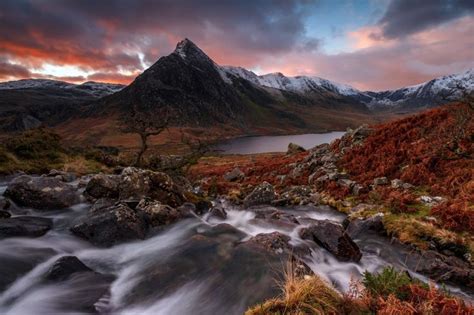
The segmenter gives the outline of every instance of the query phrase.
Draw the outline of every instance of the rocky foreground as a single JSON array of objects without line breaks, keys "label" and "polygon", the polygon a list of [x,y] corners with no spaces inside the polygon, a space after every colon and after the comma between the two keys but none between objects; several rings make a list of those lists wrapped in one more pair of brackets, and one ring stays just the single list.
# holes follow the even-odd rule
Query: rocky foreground
[{"label": "rocky foreground", "polygon": [[[180,222],[192,218],[217,223],[211,230],[193,238],[193,245],[198,247],[215,242],[212,237],[218,236],[231,241],[229,257],[249,255],[256,252],[279,261],[293,261],[298,276],[312,274],[307,258],[318,248],[324,249],[335,261],[359,263],[368,249],[360,249],[360,239],[373,237],[390,240],[406,267],[437,282],[453,285],[470,294],[474,294],[473,241],[473,198],[474,167],[472,163],[473,145],[473,120],[461,117],[472,117],[472,110],[460,104],[377,127],[364,126],[347,132],[340,140],[315,147],[307,151],[295,144],[289,146],[287,154],[273,154],[243,157],[214,157],[202,159],[186,177],[131,167],[116,169],[116,173],[88,175],[77,178],[74,174],[55,170],[41,176],[19,175],[11,180],[0,201],[0,239],[15,237],[42,237],[55,226],[56,222],[47,216],[23,215],[24,209],[34,209],[34,213],[70,211],[72,206],[86,202],[89,210],[66,228],[74,235],[99,248],[107,248],[128,242],[147,239]],[[105,285],[90,302],[89,308],[103,295],[113,276],[97,273],[74,256],[63,256],[44,276],[45,281],[61,281],[78,272],[88,274]],[[261,227],[274,226],[275,232],[255,234],[250,237],[227,223],[229,209],[253,213],[251,221]],[[281,209],[304,206],[330,205],[347,216],[343,222],[313,218]]]}]

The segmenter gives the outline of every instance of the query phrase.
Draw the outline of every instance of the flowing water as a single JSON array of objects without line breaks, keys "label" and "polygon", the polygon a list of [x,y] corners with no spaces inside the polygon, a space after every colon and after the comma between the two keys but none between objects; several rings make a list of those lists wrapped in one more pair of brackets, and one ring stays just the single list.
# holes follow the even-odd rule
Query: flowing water
[{"label": "flowing water", "polygon": [[[285,262],[279,257],[246,245],[245,241],[258,234],[278,231],[291,237],[291,244],[296,245],[304,241],[297,236],[301,226],[271,222],[256,218],[255,212],[238,209],[225,204],[228,215],[225,220],[204,216],[187,219],[162,230],[152,231],[147,239],[122,244],[109,248],[98,248],[72,235],[68,229],[75,220],[87,212],[89,204],[81,203],[67,210],[42,212],[16,207],[10,211],[15,215],[29,214],[52,218],[55,227],[41,238],[8,238],[0,240],[0,314],[46,314],[90,312],[109,314],[240,314],[253,304],[278,294],[276,280],[281,279],[281,270]],[[392,246],[386,239],[367,234],[356,241],[364,254],[360,263],[340,262],[323,249],[313,246],[311,252],[305,259],[312,270],[334,284],[341,291],[347,290],[351,279],[360,277],[365,270],[374,271],[389,265],[404,267],[400,248]],[[96,272],[107,276],[91,273],[76,274],[61,282],[45,282],[43,276],[57,259],[65,255],[74,255]],[[342,223],[344,216],[327,207],[304,206],[282,210],[293,214],[304,222],[313,219],[327,219]],[[5,190],[5,183],[0,183],[0,194]]]},{"label": "flowing water", "polygon": [[317,145],[330,142],[342,136],[345,132],[328,132],[330,133],[310,134],[275,136],[257,136],[236,138],[225,142],[217,146],[216,150],[220,151],[225,154],[253,154],[271,152],[286,152],[289,143],[293,142],[307,149],[311,148]]}]

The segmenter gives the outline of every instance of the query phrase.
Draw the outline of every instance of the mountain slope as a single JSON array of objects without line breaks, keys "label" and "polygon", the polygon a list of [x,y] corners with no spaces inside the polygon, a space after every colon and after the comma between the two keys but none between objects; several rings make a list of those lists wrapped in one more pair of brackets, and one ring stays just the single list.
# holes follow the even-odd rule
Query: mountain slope
[{"label": "mountain slope", "polygon": [[0,83],[0,130],[7,131],[15,131],[29,129],[43,124],[52,125],[62,122],[79,113],[81,105],[92,102],[102,97],[116,92],[123,88],[123,85],[105,83],[89,82],[78,85],[60,81],[39,79],[27,79]]},{"label": "mountain slope", "polygon": [[205,53],[189,40],[185,39],[178,44],[174,52],[167,56],[161,58],[153,65],[139,76],[127,87],[121,91],[103,99],[96,104],[91,104],[87,113],[88,118],[118,112],[125,113],[133,106],[138,106],[148,109],[169,108],[174,114],[175,124],[186,126],[203,126],[225,124],[240,128],[245,135],[258,128],[304,130],[320,130],[348,127],[338,122],[319,125],[318,119],[313,116],[325,111],[333,115],[336,110],[344,121],[344,116],[348,117],[354,113],[369,116],[369,112],[365,105],[354,101],[329,89],[315,89],[313,94],[301,94],[297,91],[275,89],[243,76],[237,75],[231,71],[229,67],[221,67],[209,58]]},{"label": "mountain slope", "polygon": [[371,109],[382,109],[399,108],[411,110],[419,110],[426,107],[433,107],[440,104],[461,99],[464,93],[473,93],[474,89],[474,68],[461,73],[439,77],[424,83],[399,89],[380,92],[365,92],[368,96],[372,98],[367,104]]}]

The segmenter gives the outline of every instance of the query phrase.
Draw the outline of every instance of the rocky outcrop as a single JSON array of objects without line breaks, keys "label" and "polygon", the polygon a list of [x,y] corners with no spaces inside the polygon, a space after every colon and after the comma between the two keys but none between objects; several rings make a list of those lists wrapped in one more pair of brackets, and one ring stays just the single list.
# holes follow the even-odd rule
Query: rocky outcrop
[{"label": "rocky outcrop", "polygon": [[113,175],[97,174],[92,177],[87,184],[86,189],[85,187],[84,195],[90,199],[109,198],[116,199],[119,195],[119,191],[118,187],[120,178],[118,175]]},{"label": "rocky outcrop", "polygon": [[289,155],[304,152],[307,150],[303,148],[303,147],[297,144],[293,143],[289,143],[287,151],[288,156]]},{"label": "rocky outcrop", "polygon": [[125,200],[140,200],[144,198],[148,198],[159,201],[172,207],[176,207],[180,205],[186,200],[183,189],[179,186],[175,184],[172,178],[166,174],[161,172],[154,172],[149,170],[145,170],[132,167],[128,167],[123,169],[120,175],[110,175],[100,174],[93,176],[87,185],[84,194],[90,199],[98,199],[103,198]]},{"label": "rocky outcrop", "polygon": [[273,186],[267,182],[263,182],[263,183],[259,185],[245,198],[243,203],[245,207],[250,207],[258,205],[268,205],[272,203],[276,196]]},{"label": "rocky outcrop", "polygon": [[247,242],[248,245],[261,247],[266,250],[272,252],[276,254],[281,254],[290,252],[292,250],[292,246],[289,243],[290,237],[279,232],[275,232],[271,233],[265,233],[259,234],[253,237],[249,240]]},{"label": "rocky outcrop", "polygon": [[45,275],[44,278],[49,281],[61,281],[66,279],[70,276],[75,273],[82,272],[94,272],[75,256],[63,256],[54,262],[52,266]]},{"label": "rocky outcrop", "polygon": [[227,213],[223,207],[221,206],[216,206],[212,208],[209,213],[209,217],[215,217],[223,220],[227,218]]},{"label": "rocky outcrop", "polygon": [[230,181],[237,181],[243,179],[245,176],[245,174],[237,167],[231,171],[227,173],[223,176],[225,180]]},{"label": "rocky outcrop", "polygon": [[52,220],[48,218],[37,217],[31,216],[19,216],[17,217],[0,219],[0,238],[13,237],[37,237],[41,236],[45,234],[52,228],[53,224]]},{"label": "rocky outcrop", "polygon": [[68,172],[53,169],[47,174],[41,175],[44,177],[53,177],[65,182],[72,182],[77,179],[76,178],[75,174]]},{"label": "rocky outcrop", "polygon": [[346,232],[351,238],[355,238],[362,233],[373,233],[381,235],[385,235],[386,231],[383,222],[383,214],[378,214],[366,219],[356,218],[347,223]]},{"label": "rocky outcrop", "polygon": [[457,285],[460,285],[468,290],[472,293],[474,293],[474,269],[466,262],[459,258],[452,256],[446,256],[432,250],[426,251],[414,250],[407,254],[405,259],[408,267],[416,271],[426,275],[437,282],[450,283]]},{"label": "rocky outcrop", "polygon": [[308,227],[300,230],[299,234],[302,239],[311,240],[327,250],[339,260],[344,261],[353,261],[357,262],[361,259],[362,255],[359,248],[344,230],[342,226],[328,220],[324,220],[320,221],[316,221]]},{"label": "rocky outcrop", "polygon": [[175,222],[186,217],[192,216],[191,214],[185,207],[173,208],[169,205],[165,205],[157,201],[153,201],[148,199],[141,200],[136,209],[138,213],[142,214],[150,227],[154,227],[167,225]]},{"label": "rocky outcrop", "polygon": [[60,179],[52,177],[35,177],[26,175],[22,175],[14,179],[9,185],[4,195],[10,198],[19,205],[24,206],[31,207],[42,210],[48,210],[68,207],[78,202],[79,198],[74,187],[65,183]]},{"label": "rocky outcrop", "polygon": [[145,238],[147,226],[143,217],[127,206],[123,204],[117,204],[110,207],[94,212],[90,212],[70,228],[75,235],[85,239],[98,246],[111,246],[126,241]]}]

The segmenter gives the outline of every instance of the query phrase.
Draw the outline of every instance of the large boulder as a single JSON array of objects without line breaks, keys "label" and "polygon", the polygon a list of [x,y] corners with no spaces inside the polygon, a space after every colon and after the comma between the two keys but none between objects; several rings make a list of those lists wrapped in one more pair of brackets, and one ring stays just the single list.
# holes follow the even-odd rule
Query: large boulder
[{"label": "large boulder", "polygon": [[244,200],[244,205],[245,207],[249,207],[259,205],[268,205],[272,203],[272,202],[275,198],[275,192],[273,186],[267,182],[263,182],[263,183],[257,186]]},{"label": "large boulder", "polygon": [[31,216],[19,216],[17,217],[0,219],[0,238],[13,237],[38,237],[43,235],[47,232],[52,228],[53,224],[52,220],[48,218],[37,217]]},{"label": "large boulder", "polygon": [[82,272],[92,272],[92,270],[88,267],[81,261],[75,256],[63,256],[54,262],[52,266],[45,275],[44,278],[49,281],[61,281],[66,279],[70,276],[75,273]]},{"label": "large boulder", "polygon": [[44,177],[53,177],[57,178],[62,181],[67,182],[72,182],[76,180],[76,177],[74,173],[67,172],[53,169],[47,174],[41,175]]},{"label": "large boulder", "polygon": [[158,201],[154,201],[147,199],[143,199],[137,206],[136,210],[143,214],[148,224],[153,227],[162,226],[170,224],[175,222],[183,218],[191,216],[191,213],[184,207],[174,208],[168,205],[163,204]]},{"label": "large boulder", "polygon": [[184,192],[182,188],[175,184],[172,178],[167,174],[160,172],[156,172],[130,167],[126,167],[120,176],[119,189],[119,199],[141,199],[147,197],[151,199],[159,201],[172,207],[176,207],[182,204],[185,200]]},{"label": "large boulder", "polygon": [[289,155],[304,152],[306,151],[303,147],[297,144],[293,143],[289,143],[287,151],[288,156]]},{"label": "large boulder", "polygon": [[427,275],[432,279],[437,282],[454,284],[466,289],[469,293],[474,294],[474,269],[470,264],[455,256],[446,256],[432,250],[423,251],[414,250],[407,254],[405,260],[408,267],[420,273]]},{"label": "large boulder", "polygon": [[87,197],[91,197],[92,199],[109,198],[113,199],[118,198],[119,194],[119,183],[120,177],[117,175],[95,174],[89,181],[85,189],[84,193]]},{"label": "large boulder", "polygon": [[357,218],[349,221],[346,228],[346,232],[351,238],[355,238],[362,233],[372,233],[382,235],[387,234],[383,222],[383,214],[381,213],[365,219]]},{"label": "large boulder", "polygon": [[353,261],[357,262],[361,259],[362,255],[359,248],[344,230],[340,224],[327,220],[319,220],[321,221],[316,221],[308,227],[300,230],[299,234],[301,238],[311,240],[327,250],[336,257],[339,261]]},{"label": "large boulder", "polygon": [[31,207],[44,210],[49,210],[68,207],[78,202],[79,198],[74,187],[61,181],[60,179],[52,177],[34,177],[26,175],[22,175],[14,179],[9,185],[4,194],[18,204],[18,205]]},{"label": "large boulder", "polygon": [[118,243],[126,241],[145,238],[147,230],[147,226],[143,217],[127,206],[119,203],[108,208],[104,208],[99,211],[90,212],[71,228],[72,233],[80,237],[85,239],[98,246],[111,246]]},{"label": "large boulder", "polygon": [[292,251],[292,247],[289,243],[290,237],[286,235],[279,232],[273,232],[271,233],[262,233],[255,236],[248,240],[247,243],[248,245],[260,247],[268,251],[276,254],[280,254],[287,253]]}]

